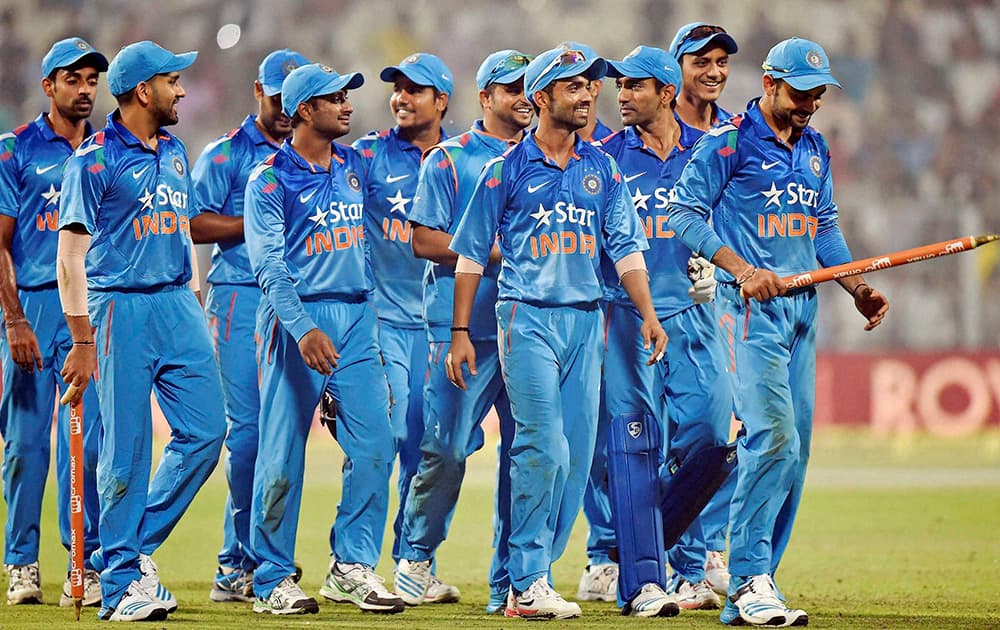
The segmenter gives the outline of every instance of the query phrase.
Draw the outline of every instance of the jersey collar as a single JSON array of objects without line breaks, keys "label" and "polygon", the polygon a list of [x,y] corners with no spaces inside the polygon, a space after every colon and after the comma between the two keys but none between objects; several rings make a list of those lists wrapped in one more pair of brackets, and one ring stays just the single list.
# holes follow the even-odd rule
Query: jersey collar
[{"label": "jersey collar", "polygon": [[291,145],[290,139],[286,139],[281,146],[279,151],[285,154],[293,165],[300,170],[314,174],[321,173],[329,173],[336,167],[333,165],[342,165],[346,163],[346,158],[343,147],[335,142],[331,142],[331,171],[329,171],[316,164],[310,162],[297,153]]},{"label": "jersey collar", "polygon": [[247,116],[241,124],[241,128],[245,134],[249,137],[254,144],[259,145],[268,145],[277,149],[279,145],[272,142],[265,137],[256,125],[257,116],[252,114]]},{"label": "jersey collar", "polygon": [[[64,137],[55,133],[53,129],[49,125],[46,120],[47,113],[42,112],[33,122],[42,138],[47,141],[56,141],[58,140],[65,141]],[[84,137],[93,136],[94,130],[88,119],[85,123],[85,128]]]},{"label": "jersey collar", "polygon": [[508,140],[492,134],[485,130],[482,119],[476,119],[473,124],[470,131],[478,136],[484,142],[497,148],[501,148],[506,149],[517,144],[517,140]]},{"label": "jersey collar", "polygon": [[795,139],[795,143],[789,144],[781,141],[767,123],[759,107],[760,97],[757,97],[748,102],[744,123],[749,120],[757,136],[787,149],[791,149],[798,141],[815,133],[815,132],[810,126],[799,132],[793,131],[793,136]]},{"label": "jersey collar", "polygon": [[[107,126],[112,129],[119,138],[123,144],[129,147],[139,147],[146,151],[157,152],[139,139],[126,127],[121,122],[119,109],[116,109],[107,115]],[[163,128],[157,130],[158,141],[168,141],[172,139],[172,135]]]},{"label": "jersey collar", "polygon": [[[529,161],[541,161],[547,164],[558,167],[555,163],[548,158],[540,148],[535,140],[535,134],[534,130],[527,134],[521,144],[525,145],[526,156]],[[577,133],[575,136],[575,143],[571,159],[581,160],[581,155],[584,145],[588,144]]]}]

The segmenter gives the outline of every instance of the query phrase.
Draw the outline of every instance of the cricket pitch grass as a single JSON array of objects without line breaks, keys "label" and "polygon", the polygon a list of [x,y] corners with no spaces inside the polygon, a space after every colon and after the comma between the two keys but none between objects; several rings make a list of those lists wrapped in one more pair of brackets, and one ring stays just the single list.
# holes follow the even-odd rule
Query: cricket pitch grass
[{"label": "cricket pitch grass", "polygon": [[[865,431],[825,430],[816,433],[806,490],[793,537],[776,579],[794,607],[808,610],[811,628],[1000,628],[1000,431],[948,440],[923,436],[877,437]],[[304,569],[303,588],[320,602],[319,615],[285,616],[254,615],[249,604],[217,604],[207,598],[216,568],[226,487],[221,464],[166,543],[155,555],[162,581],[178,598],[180,609],[155,627],[175,628],[320,627],[373,628],[516,628],[527,622],[483,614],[488,595],[486,580],[491,551],[491,517],[495,450],[490,445],[472,457],[450,535],[437,554],[439,576],[462,589],[462,602],[451,605],[424,605],[390,617],[363,613],[352,606],[328,602],[318,595],[328,561],[328,533],[340,492],[341,451],[324,432],[311,436],[296,554]],[[66,555],[57,538],[54,474],[50,474],[43,510],[41,564],[45,604],[40,606],[0,606],[0,628],[98,627],[95,608],[86,608],[78,625],[71,609],[57,607],[65,572]],[[673,619],[623,619],[611,603],[583,603],[581,619],[547,623],[547,627],[586,628],[664,627],[677,628],[719,628],[718,611],[685,611]],[[585,559],[586,524],[581,514],[566,552],[553,568],[556,589],[573,600]],[[395,509],[395,489],[379,573],[392,583],[391,522]]]}]

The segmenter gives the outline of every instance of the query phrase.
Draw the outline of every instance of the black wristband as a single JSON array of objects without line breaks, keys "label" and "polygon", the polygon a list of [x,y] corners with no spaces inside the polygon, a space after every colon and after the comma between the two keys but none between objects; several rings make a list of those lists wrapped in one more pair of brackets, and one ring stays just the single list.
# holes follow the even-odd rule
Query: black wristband
[{"label": "black wristband", "polygon": [[854,289],[852,291],[852,297],[857,300],[857,294],[859,289],[863,287],[867,287],[871,288],[865,283],[861,283],[857,285],[856,285]]},{"label": "black wristband", "polygon": [[95,341],[75,341],[74,340],[73,345],[82,345],[91,346],[95,345]]},{"label": "black wristband", "polygon": [[453,326],[450,328],[451,332],[464,332],[469,333],[469,327],[465,326]]}]

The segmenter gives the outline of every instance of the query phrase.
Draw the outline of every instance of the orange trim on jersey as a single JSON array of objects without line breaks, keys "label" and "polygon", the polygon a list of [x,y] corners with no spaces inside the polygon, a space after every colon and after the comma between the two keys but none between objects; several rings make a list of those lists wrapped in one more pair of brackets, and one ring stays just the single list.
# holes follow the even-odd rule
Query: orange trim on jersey
[{"label": "orange trim on jersey", "polygon": [[277,339],[277,332],[280,321],[276,317],[271,333],[271,339],[266,356],[266,360],[268,364],[272,364],[273,353],[276,345]]}]

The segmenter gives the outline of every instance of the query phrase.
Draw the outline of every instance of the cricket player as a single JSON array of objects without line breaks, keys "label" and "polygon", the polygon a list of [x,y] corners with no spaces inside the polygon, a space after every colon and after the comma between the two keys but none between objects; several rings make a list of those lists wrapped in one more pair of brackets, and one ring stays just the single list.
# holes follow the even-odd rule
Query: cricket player
[{"label": "cricket player", "polygon": [[[603,84],[603,79],[596,79],[591,81],[589,87],[594,103],[589,115],[587,125],[576,133],[587,142],[600,141],[615,132],[598,118],[597,103]],[[589,58],[594,58],[598,56],[594,48],[580,42],[569,41],[558,44],[574,50],[580,50]]]},{"label": "cricket player", "polygon": [[[651,348],[650,365],[661,359],[667,341],[652,304],[642,253],[648,245],[615,161],[575,133],[586,124],[593,100],[587,83],[605,75],[606,63],[599,57],[587,58],[583,51],[560,47],[542,53],[527,66],[524,88],[540,119],[536,130],[504,155],[486,164],[468,206],[450,245],[457,255],[451,349],[445,360],[449,378],[461,388],[479,376],[470,326],[475,294],[497,239],[502,256],[497,307],[498,341],[502,370],[515,421],[515,433],[511,449],[512,502],[509,570],[512,612],[524,618],[569,618],[581,615],[579,605],[564,600],[549,584],[550,564],[562,554],[582,501],[594,448],[600,383],[603,317],[597,305],[604,289],[598,264],[604,252],[614,261],[622,283],[644,318],[640,333],[645,348]],[[661,609],[663,597],[633,603],[637,610]]]},{"label": "cricket player", "polygon": [[[669,50],[681,67],[682,79],[674,114],[682,130],[681,143],[689,148],[712,126],[732,116],[717,103],[728,80],[729,56],[738,52],[737,42],[720,26],[696,22],[681,27],[677,32]],[[677,594],[680,607],[687,609],[712,608],[719,606],[719,599],[711,594],[725,597],[728,587],[729,574],[724,554],[729,524],[729,508],[736,481],[735,470],[710,500],[697,520],[668,553],[669,562],[674,572],[668,581],[668,590]],[[719,439],[728,441],[731,409],[720,409],[715,395],[710,394],[706,413],[690,415],[677,422],[684,414],[671,413],[670,452],[675,461],[681,462],[700,448]],[[714,271],[704,258],[695,258],[692,269],[702,283],[713,278]],[[701,329],[702,337],[709,341],[706,347],[716,349],[721,342],[716,321],[712,327]],[[728,381],[722,380],[716,384],[728,392]],[[718,363],[720,372],[727,363]]]},{"label": "cricket player", "polygon": [[502,430],[498,454],[498,482],[494,520],[494,554],[490,572],[490,598],[487,613],[504,612],[510,587],[507,565],[510,516],[509,452],[514,423],[498,360],[495,306],[500,255],[498,246],[492,249],[488,268],[476,294],[470,325],[470,337],[476,348],[480,375],[463,391],[450,385],[443,361],[450,348],[456,254],[449,248],[452,234],[465,212],[483,166],[518,142],[533,118],[533,108],[524,95],[523,76],[531,57],[517,50],[500,50],[486,57],[477,71],[476,79],[483,118],[474,122],[470,131],[442,142],[428,152],[422,164],[410,221],[414,255],[430,261],[425,272],[423,312],[430,348],[431,363],[424,391],[425,430],[421,444],[422,456],[405,505],[396,589],[406,604],[420,604],[436,579],[431,573],[434,552],[447,535],[465,471],[465,460],[485,443],[481,423],[491,407],[496,408]]},{"label": "cricket player", "polygon": [[276,614],[317,613],[319,605],[294,582],[294,546],[301,500],[306,438],[323,391],[328,389],[339,405],[338,440],[345,453],[342,494],[331,536],[333,559],[320,594],[334,601],[352,603],[364,610],[383,613],[402,612],[404,603],[386,590],[373,568],[378,563],[388,506],[388,483],[395,454],[389,419],[389,389],[381,359],[377,318],[369,297],[374,287],[363,221],[364,175],[362,160],[355,150],[333,142],[349,132],[352,109],[346,91],[360,87],[365,79],[358,73],[339,74],[327,65],[309,64],[294,69],[282,83],[282,110],[291,120],[292,138],[251,172],[245,193],[245,229],[249,258],[263,295],[256,326],[260,389],[259,446],[255,465],[251,520],[251,549],[259,564],[254,574],[255,612]]},{"label": "cricket player", "polygon": [[[428,367],[428,342],[422,317],[422,280],[426,262],[414,256],[411,245],[412,228],[408,221],[416,191],[422,153],[448,137],[441,126],[453,88],[453,74],[438,56],[419,51],[407,57],[399,64],[382,68],[380,79],[394,86],[388,103],[396,123],[392,128],[367,134],[353,144],[363,158],[365,183],[365,225],[371,249],[375,286],[373,304],[378,314],[381,344],[393,400],[391,419],[400,467],[398,477],[399,508],[394,520],[393,560],[399,561],[403,512],[411,482],[421,458],[420,445],[424,429],[423,412],[423,386]],[[457,588],[435,579],[425,598],[432,601],[457,601],[460,595]]]},{"label": "cricket player", "polygon": [[221,371],[228,425],[226,471],[229,490],[223,524],[224,538],[218,557],[219,564],[210,594],[212,601],[253,601],[252,573],[256,565],[250,546],[250,510],[253,488],[253,470],[257,454],[259,402],[254,336],[255,318],[261,295],[248,258],[244,235],[244,196],[247,180],[253,167],[278,149],[291,132],[291,119],[281,111],[281,84],[290,71],[309,62],[301,53],[281,48],[270,53],[261,61],[253,88],[258,105],[256,115],[248,115],[241,125],[208,145],[197,160],[192,172],[191,232],[195,243],[215,243],[207,279],[210,284],[206,300],[206,309]]},{"label": "cricket player", "polygon": [[[174,54],[149,40],[124,46],[108,66],[108,85],[118,104],[106,127],[85,141],[66,163],[60,205],[57,269],[60,297],[74,343],[61,372],[65,381],[82,393],[99,367],[98,392],[104,432],[96,469],[101,505],[99,528],[101,548],[92,555],[93,563],[102,565],[102,619],[122,621],[160,620],[177,607],[176,599],[159,581],[151,555],[163,543],[217,463],[225,433],[221,383],[209,333],[196,293],[198,276],[189,229],[188,200],[190,188],[187,154],[183,142],[164,128],[178,122],[176,104],[185,94],[178,74],[194,62],[197,52]],[[173,435],[150,482],[152,435],[150,392],[153,387]]]},{"label": "cricket player", "polygon": [[[838,224],[838,208],[833,200],[829,147],[821,134],[808,125],[829,85],[840,86],[830,71],[829,58],[818,43],[794,37],[772,47],[763,65],[762,96],[750,102],[747,111],[702,137],[677,184],[667,213],[678,238],[718,266],[717,308],[729,332],[729,355],[736,414],[746,429],[738,444],[738,480],[732,503],[729,592],[720,620],[730,625],[807,625],[806,611],[787,608],[773,578],[786,547],[800,499],[810,447],[814,399],[816,290],[812,287],[787,291],[779,277],[815,267],[843,264],[852,258]],[[888,300],[857,275],[839,281],[852,297],[869,330],[880,324],[888,309]]]},{"label": "cricket player", "polygon": [[[41,85],[50,107],[33,121],[0,136],[0,296],[5,334],[0,337],[0,361],[3,378],[0,406],[0,433],[4,439],[3,486],[7,510],[4,561],[9,580],[7,604],[43,603],[38,563],[40,520],[44,487],[49,465],[51,420],[57,394],[67,389],[58,371],[73,343],[59,306],[55,267],[59,202],[64,162],[93,130],[88,120],[93,108],[100,74],[108,69],[107,59],[82,38],[72,37],[55,42],[41,62]],[[98,547],[98,522],[99,508],[95,474],[101,430],[97,394],[91,389],[84,398],[84,549],[87,556]],[[56,451],[59,526],[62,545],[69,551],[71,538],[69,506],[70,472],[69,447],[69,408],[64,406],[59,411]],[[87,560],[85,568],[83,605],[91,606],[101,603],[100,577]],[[60,599],[60,606],[73,605],[69,576]]]}]

